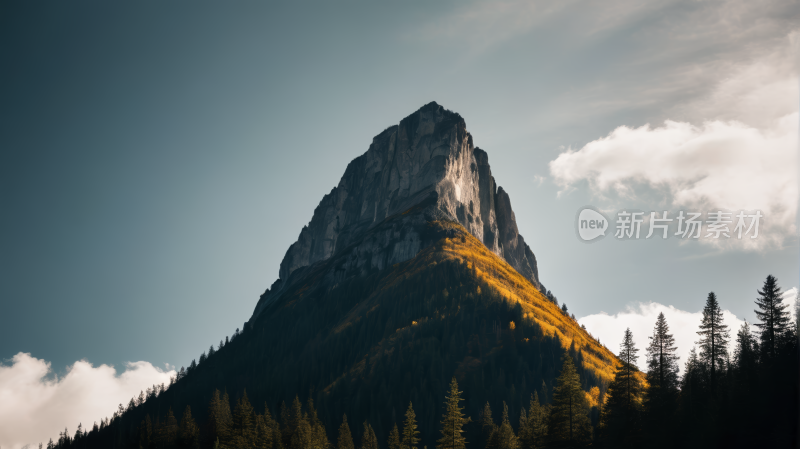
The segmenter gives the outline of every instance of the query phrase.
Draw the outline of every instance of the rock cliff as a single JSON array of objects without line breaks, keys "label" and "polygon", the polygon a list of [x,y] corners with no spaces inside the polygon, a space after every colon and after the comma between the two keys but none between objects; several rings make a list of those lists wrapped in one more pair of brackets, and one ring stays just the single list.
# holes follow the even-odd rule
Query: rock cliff
[{"label": "rock cliff", "polygon": [[280,266],[279,278],[260,300],[254,312],[254,316],[279,297],[282,289],[315,263],[328,260],[336,254],[344,260],[327,278],[332,282],[338,277],[379,269],[413,258],[426,244],[424,221],[443,218],[456,221],[541,290],[535,256],[519,233],[508,194],[497,186],[491,172],[486,151],[473,147],[473,141],[461,116],[432,102],[376,136],[367,151],[349,164],[339,183],[318,205],[309,224],[303,228],[297,241],[289,247]]}]

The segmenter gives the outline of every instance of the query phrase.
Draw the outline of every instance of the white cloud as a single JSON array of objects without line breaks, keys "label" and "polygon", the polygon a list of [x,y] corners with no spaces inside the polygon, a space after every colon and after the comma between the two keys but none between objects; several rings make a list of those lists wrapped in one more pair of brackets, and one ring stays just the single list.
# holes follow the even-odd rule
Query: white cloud
[{"label": "white cloud", "polygon": [[[702,320],[702,312],[689,312],[678,309],[672,306],[667,306],[657,303],[639,303],[629,307],[613,316],[603,312],[579,318],[578,322],[586,326],[587,330],[600,339],[603,344],[616,353],[621,342],[626,328],[631,328],[636,346],[640,350],[638,364],[640,369],[646,369],[645,352],[659,313],[664,313],[669,328],[676,341],[677,353],[680,357],[679,366],[682,372],[686,361],[692,348],[696,346],[695,342],[700,338],[696,333]],[[723,310],[723,322],[730,327],[731,339],[729,347],[731,354],[735,346],[735,336],[743,322],[729,311]]]},{"label": "white cloud", "polygon": [[[663,193],[674,208],[708,211],[719,209],[734,211],[741,210],[761,210],[764,215],[757,239],[727,240],[699,239],[703,243],[740,242],[745,249],[758,249],[781,244],[786,237],[794,235],[798,199],[797,112],[776,120],[770,128],[762,130],[737,122],[710,121],[698,126],[683,122],[666,121],[663,127],[653,128],[647,125],[636,128],[620,126],[605,137],[592,141],[577,151],[569,149],[550,162],[550,171],[557,183],[565,190],[586,179],[592,191],[601,196],[617,194],[620,207],[626,207],[624,201],[642,200],[643,185]],[[652,204],[652,210],[659,210],[662,204]]]},{"label": "white cloud", "polygon": [[50,363],[33,357],[28,353],[20,352],[11,359],[11,365],[0,365],[0,448],[22,448],[26,443],[36,447],[41,442],[46,444],[50,438],[57,439],[57,435],[66,427],[73,435],[79,423],[90,430],[94,422],[112,415],[120,403],[127,404],[130,399],[152,385],[168,384],[170,377],[175,375],[175,371],[163,371],[144,361],[128,363],[124,372],[118,375],[114,367],[103,364],[97,367],[86,361],[79,361],[70,366],[63,378],[53,378]]},{"label": "white cloud", "polygon": [[798,287],[794,287],[785,291],[782,296],[784,304],[788,304],[787,310],[790,314],[790,318],[792,322],[796,321],[795,309],[798,298]]}]

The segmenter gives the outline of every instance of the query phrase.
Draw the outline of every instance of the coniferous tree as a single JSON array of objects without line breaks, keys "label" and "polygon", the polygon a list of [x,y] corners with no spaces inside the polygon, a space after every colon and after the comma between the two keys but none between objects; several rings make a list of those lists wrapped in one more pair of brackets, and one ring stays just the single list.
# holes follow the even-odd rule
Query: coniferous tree
[{"label": "coniferous tree", "polygon": [[256,445],[256,437],[255,414],[254,409],[249,401],[246,390],[244,390],[243,396],[238,401],[233,413],[233,419],[231,431],[231,442],[233,447],[252,447]]},{"label": "coniferous tree", "polygon": [[647,350],[647,373],[646,377],[648,385],[645,395],[646,432],[650,447],[673,447],[677,444],[673,440],[679,388],[678,377],[678,357],[676,353],[677,349],[673,335],[669,333],[669,327],[662,311],[658,317]]},{"label": "coniferous tree", "polygon": [[347,418],[346,413],[343,417],[343,421],[339,428],[338,438],[337,445],[337,449],[355,449],[353,440],[352,435],[347,422]]},{"label": "coniferous tree", "polygon": [[281,432],[283,441],[283,446],[286,448],[291,448],[293,444],[293,440],[297,432],[301,430],[301,425],[303,421],[303,417],[302,406],[298,396],[296,395],[292,403],[291,407],[287,408],[282,404],[281,418],[283,427]]},{"label": "coniferous tree", "polygon": [[170,407],[166,418],[163,425],[159,429],[159,447],[172,447],[177,443],[178,435],[178,424],[171,407]]},{"label": "coniferous tree", "polygon": [[526,433],[528,429],[528,422],[527,411],[524,405],[521,407],[520,414],[518,430],[518,447],[523,449],[526,447],[522,440],[526,439]]},{"label": "coniferous tree", "polygon": [[602,411],[603,430],[602,435],[604,440],[614,447],[632,448],[641,446],[641,417],[642,411],[641,398],[644,390],[639,377],[639,371],[635,364],[638,358],[630,329],[626,329],[620,352],[620,359],[622,363],[616,371],[614,379],[609,386]]},{"label": "coniferous tree", "polygon": [[518,439],[514,432],[509,420],[507,403],[503,402],[503,412],[501,425],[495,429],[494,435],[491,438],[494,448],[499,449],[517,449],[519,445]]},{"label": "coniferous tree", "polygon": [[272,441],[272,434],[271,429],[268,428],[265,420],[263,415],[258,415],[258,413],[255,417],[255,427],[256,439],[254,447],[257,449],[270,449]]},{"label": "coniferous tree", "polygon": [[307,449],[312,447],[312,441],[313,433],[307,415],[301,415],[301,416],[296,429],[291,439],[290,449]]},{"label": "coniferous tree", "polygon": [[481,436],[483,440],[483,446],[486,448],[491,448],[492,444],[492,437],[495,433],[496,425],[494,421],[493,421],[491,408],[489,402],[487,401],[481,414]]},{"label": "coniferous tree", "polygon": [[179,430],[179,447],[187,449],[195,449],[199,448],[199,429],[191,413],[191,407],[187,405],[181,418]]},{"label": "coniferous tree", "polygon": [[401,444],[399,430],[396,423],[395,423],[392,428],[389,435],[387,443],[388,449],[401,449]]},{"label": "coniferous tree", "polygon": [[365,421],[364,424],[364,432],[362,436],[361,449],[378,449],[378,443],[377,438],[373,429],[369,423]]},{"label": "coniferous tree", "polygon": [[712,395],[716,394],[716,390],[719,372],[720,369],[724,367],[727,359],[727,345],[730,337],[727,325],[724,324],[722,312],[714,292],[710,292],[707,298],[706,304],[703,310],[703,316],[699,331],[697,333],[701,339],[697,342],[700,347],[700,354],[699,359],[708,367],[710,378],[710,387]]},{"label": "coniferous tree", "polygon": [[451,381],[449,394],[445,397],[445,412],[442,419],[440,432],[442,436],[437,442],[437,448],[452,449],[461,449],[465,448],[466,439],[463,435],[463,426],[468,422],[463,413],[463,408],[458,404],[462,400],[460,396],[462,392],[458,390],[458,384],[454,376]]},{"label": "coniferous tree", "polygon": [[220,447],[225,447],[231,430],[232,420],[230,409],[229,397],[226,391],[222,396],[216,389],[209,404],[208,417],[208,426],[209,432],[208,436],[211,441],[219,441]]},{"label": "coniferous tree", "polygon": [[755,310],[756,316],[762,323],[754,323],[760,330],[761,349],[763,350],[767,359],[772,360],[776,358],[778,349],[785,340],[786,335],[789,328],[789,313],[786,311],[787,305],[782,303],[782,298],[781,289],[777,283],[777,279],[771,275],[768,275],[763,286],[763,290],[757,291],[760,296],[756,299],[756,304],[760,310]]},{"label": "coniferous tree", "polygon": [[519,436],[520,446],[524,449],[536,449],[544,447],[547,434],[547,418],[549,413],[546,406],[540,404],[537,391],[531,395],[530,406],[526,418],[524,428],[520,427]]},{"label": "coniferous tree", "polygon": [[413,409],[412,403],[410,401],[407,411],[406,411],[401,443],[403,449],[417,449],[417,445],[419,444],[419,439],[418,437],[419,433],[416,419],[416,415]]},{"label": "coniferous tree", "polygon": [[759,441],[755,430],[757,426],[752,417],[753,411],[759,408],[757,401],[763,390],[758,388],[758,346],[756,338],[750,330],[749,324],[745,321],[737,333],[733,367],[732,372],[733,378],[731,395],[734,399],[729,415],[729,429],[728,433],[743,445],[750,447],[758,447]]},{"label": "coniferous tree", "polygon": [[310,449],[327,449],[330,445],[325,428],[319,418],[316,410],[314,406],[313,400],[310,396],[307,403],[308,413],[308,420],[311,433],[310,438],[311,442]]},{"label": "coniferous tree", "polygon": [[265,435],[261,438],[266,441],[269,449],[282,449],[282,437],[280,427],[277,421],[273,418],[271,413],[267,404],[265,402],[264,407],[265,412],[263,416],[264,425],[270,434],[270,436]]},{"label": "coniferous tree", "polygon": [[702,447],[706,433],[702,422],[706,416],[704,404],[705,394],[704,394],[706,374],[706,367],[699,358],[695,347],[693,347],[685,364],[684,371],[681,381],[681,386],[679,400],[679,411],[681,432],[679,436],[681,440],[680,447]]},{"label": "coniferous tree", "polygon": [[553,391],[553,400],[548,423],[548,439],[554,446],[566,444],[577,445],[587,444],[591,439],[591,426],[588,416],[588,404],[585,393],[581,388],[580,378],[571,357],[566,351],[562,358],[562,368]]}]

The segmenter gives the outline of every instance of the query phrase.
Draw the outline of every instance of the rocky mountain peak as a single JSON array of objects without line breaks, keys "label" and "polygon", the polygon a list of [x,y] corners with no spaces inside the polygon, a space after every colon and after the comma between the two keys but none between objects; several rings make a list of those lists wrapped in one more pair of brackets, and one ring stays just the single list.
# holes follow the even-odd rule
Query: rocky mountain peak
[{"label": "rocky mountain peak", "polygon": [[462,117],[432,101],[376,136],[365,153],[351,161],[337,186],[320,201],[309,224],[303,228],[297,241],[289,247],[280,266],[279,279],[262,297],[254,315],[278,296],[281,289],[296,271],[328,259],[342,251],[356,251],[353,264],[361,269],[382,268],[414,257],[423,247],[419,229],[412,226],[393,227],[382,239],[373,236],[366,247],[363,241],[366,235],[387,219],[424,204],[426,213],[456,221],[541,290],[535,256],[519,234],[508,194],[496,186],[486,152],[476,147]]}]

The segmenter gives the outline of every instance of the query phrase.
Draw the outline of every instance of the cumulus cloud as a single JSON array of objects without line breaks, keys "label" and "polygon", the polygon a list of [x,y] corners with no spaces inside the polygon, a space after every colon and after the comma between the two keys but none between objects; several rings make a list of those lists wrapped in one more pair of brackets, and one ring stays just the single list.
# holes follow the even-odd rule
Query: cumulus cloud
[{"label": "cumulus cloud", "polygon": [[[567,150],[550,163],[550,172],[564,190],[585,179],[594,193],[607,197],[615,193],[620,206],[624,208],[624,201],[643,200],[641,192],[663,191],[673,208],[702,211],[723,210],[760,210],[764,215],[757,239],[726,240],[700,239],[703,243],[740,242],[745,249],[757,249],[780,244],[788,236],[794,235],[798,199],[797,112],[776,120],[770,128],[762,130],[737,122],[710,121],[698,126],[684,122],[666,121],[663,126],[655,128],[647,125],[636,128],[620,126],[605,137],[593,141],[578,150]],[[644,185],[652,189],[647,191],[640,188]],[[652,209],[657,210],[662,206],[654,204]]]},{"label": "cumulus cloud", "polygon": [[114,367],[105,364],[97,367],[86,361],[79,361],[70,366],[62,379],[53,374],[50,363],[21,352],[12,357],[10,365],[0,364],[0,423],[0,447],[16,449],[28,444],[32,447],[56,437],[66,426],[72,435],[80,422],[90,429],[94,422],[112,415],[120,403],[126,404],[131,398],[152,385],[168,384],[175,371],[164,371],[145,361],[128,363],[124,372],[118,375]]},{"label": "cumulus cloud", "polygon": [[796,20],[800,11],[773,0],[757,4],[735,0],[726,0],[684,9],[685,5],[672,8],[669,23],[661,23],[642,35],[640,39],[653,43],[629,70],[638,77],[617,76],[616,85],[599,85],[595,96],[587,96],[586,109],[608,113],[618,109],[650,111],[651,124],[643,126],[619,126],[605,136],[578,148],[566,148],[548,166],[561,195],[582,186],[588,187],[604,210],[647,207],[651,210],[674,210],[673,217],[681,208],[708,211],[714,209],[760,211],[765,214],[759,238],[738,241],[705,239],[699,241],[718,247],[757,250],[778,246],[797,235],[795,220],[798,200],[798,88],[800,33]]},{"label": "cumulus cloud", "polygon": [[[654,327],[659,313],[664,313],[671,332],[675,338],[681,372],[692,348],[696,346],[699,337],[696,333],[702,320],[702,311],[690,312],[678,309],[673,306],[667,306],[657,303],[639,303],[627,307],[624,311],[611,315],[603,312],[583,317],[578,320],[580,324],[585,325],[588,331],[614,352],[618,353],[618,345],[622,341],[625,328],[631,328],[636,346],[640,349],[638,365],[641,369],[645,369],[644,354]],[[729,311],[723,310],[723,322],[728,325],[731,333],[731,341],[729,347],[731,354],[735,346],[735,335],[744,321],[739,319]]]},{"label": "cumulus cloud", "polygon": [[[578,319],[579,323],[586,326],[587,330],[609,348],[617,354],[620,341],[621,343],[626,328],[631,328],[637,349],[640,349],[638,365],[641,369],[646,369],[644,355],[659,313],[664,313],[671,332],[675,338],[681,372],[692,348],[696,346],[698,338],[697,331],[702,320],[702,311],[690,312],[653,302],[630,305],[623,311],[613,315],[603,312],[586,316]],[[723,310],[723,321],[729,327],[731,338],[728,349],[732,356],[735,346],[736,334],[744,322],[728,310]],[[789,305],[788,309],[794,322],[794,309],[798,293],[798,287],[794,287],[783,292],[783,303]],[[752,332],[757,332],[756,327],[751,327]]]}]

